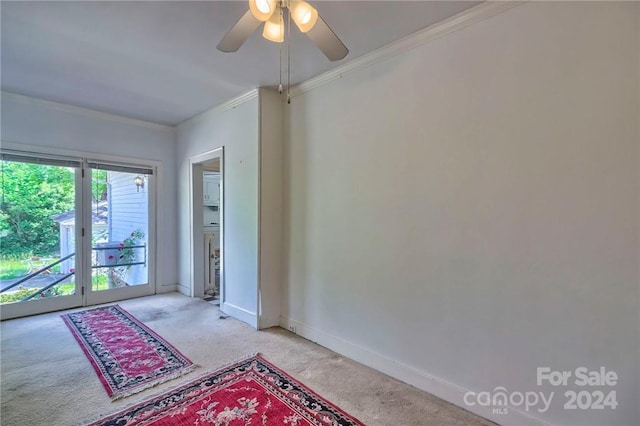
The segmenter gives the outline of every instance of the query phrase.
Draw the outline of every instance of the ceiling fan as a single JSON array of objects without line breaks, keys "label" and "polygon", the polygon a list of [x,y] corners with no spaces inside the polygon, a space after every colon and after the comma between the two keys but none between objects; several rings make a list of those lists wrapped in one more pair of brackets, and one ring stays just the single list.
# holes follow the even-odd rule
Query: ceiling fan
[{"label": "ceiling fan", "polygon": [[330,61],[337,61],[343,59],[349,52],[347,48],[326,23],[318,14],[317,10],[303,0],[249,0],[249,9],[227,33],[217,46],[218,50],[225,52],[236,52],[255,30],[264,22],[263,37],[269,40],[280,43],[284,41],[285,27],[285,13],[287,13],[290,20],[293,20],[297,27],[314,42]]}]

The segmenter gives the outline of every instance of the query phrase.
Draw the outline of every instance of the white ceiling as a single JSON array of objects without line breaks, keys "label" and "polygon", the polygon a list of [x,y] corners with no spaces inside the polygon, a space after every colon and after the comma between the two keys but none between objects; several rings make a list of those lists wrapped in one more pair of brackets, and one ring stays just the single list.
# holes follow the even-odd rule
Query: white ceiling
[{"label": "white ceiling", "polygon": [[[236,53],[221,53],[215,48],[221,38],[248,8],[247,1],[42,1],[3,1],[1,5],[1,89],[6,91],[159,123],[174,125],[259,86],[277,86],[279,79],[279,45],[263,39],[259,29]],[[311,1],[324,19],[350,50],[346,58],[332,63],[296,27],[292,31],[291,84],[298,83],[406,36],[479,3],[464,1]]]}]

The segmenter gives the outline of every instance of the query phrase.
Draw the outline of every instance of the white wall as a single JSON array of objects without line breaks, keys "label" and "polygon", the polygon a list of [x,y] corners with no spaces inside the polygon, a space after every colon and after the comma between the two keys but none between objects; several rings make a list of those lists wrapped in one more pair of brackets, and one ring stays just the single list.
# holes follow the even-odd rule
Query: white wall
[{"label": "white wall", "polygon": [[276,91],[260,90],[260,219],[260,255],[259,272],[260,276],[259,291],[259,328],[267,328],[278,325],[280,320],[282,291],[283,235],[283,170],[284,166],[283,151],[283,104],[280,96]]},{"label": "white wall", "polygon": [[[274,91],[261,88],[213,109],[178,126],[177,155],[178,159],[179,201],[180,290],[186,294],[191,294],[191,283],[194,282],[195,296],[201,296],[204,266],[200,243],[190,248],[190,221],[195,220],[194,237],[197,242],[201,238],[202,220],[199,210],[194,212],[194,219],[190,218],[191,204],[189,182],[191,164],[199,164],[202,155],[224,146],[223,183],[223,222],[224,230],[223,259],[224,288],[221,310],[258,328],[274,327],[279,324],[282,274],[282,205],[283,182],[282,167],[282,105],[280,96]],[[201,167],[195,166],[197,177],[193,183],[193,194],[202,194]]]},{"label": "white wall", "polygon": [[10,94],[2,93],[1,106],[1,132],[0,139],[2,143],[26,147],[71,151],[79,155],[86,154],[110,155],[120,157],[129,157],[160,162],[158,173],[158,223],[157,244],[158,282],[157,291],[173,291],[178,281],[177,268],[176,202],[175,161],[175,128],[153,124],[50,102]]},{"label": "white wall", "polygon": [[[285,285],[282,326],[297,326],[297,332],[464,406],[464,391],[491,391],[502,385],[509,391],[557,391],[550,409],[543,414],[534,410],[528,414],[555,424],[640,424],[639,409],[639,154],[639,3],[530,2],[371,66],[344,74],[341,78],[295,97],[288,111],[285,193]],[[605,367],[618,373],[617,396],[619,406],[614,410],[563,410],[565,388],[537,387],[536,367],[562,370]],[[494,416],[498,422],[522,421],[523,417]]]},{"label": "white wall", "polygon": [[[176,157],[178,166],[178,202],[179,268],[181,291],[189,295],[191,282],[190,213],[189,176],[190,158],[213,150],[220,147],[224,147],[224,253],[224,300],[221,308],[257,327],[258,245],[258,100],[257,91],[255,96],[233,108],[217,108],[185,122],[178,126]],[[201,219],[196,225],[202,229]],[[200,185],[198,194],[203,193]]]}]

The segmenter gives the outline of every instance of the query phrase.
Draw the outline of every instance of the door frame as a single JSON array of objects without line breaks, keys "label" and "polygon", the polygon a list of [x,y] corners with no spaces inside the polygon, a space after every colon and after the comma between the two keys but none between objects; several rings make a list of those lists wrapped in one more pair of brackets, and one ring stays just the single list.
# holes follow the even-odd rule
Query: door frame
[{"label": "door frame", "polygon": [[[147,283],[142,285],[134,285],[126,287],[96,291],[92,291],[92,278],[91,255],[85,261],[83,271],[84,276],[82,282],[86,285],[83,294],[83,306],[89,306],[156,294],[156,256],[151,254],[156,254],[157,212],[156,206],[157,180],[157,171],[156,167],[150,167],[154,172],[148,176],[144,191],[148,191],[147,205],[148,217],[148,226],[146,238],[147,244]],[[86,254],[93,250],[91,239],[93,232],[92,226],[91,209],[85,209],[83,219],[83,226],[88,237],[82,239],[82,252]],[[84,168],[86,177],[84,181],[83,192],[85,199],[91,200],[91,169],[85,160]],[[134,167],[143,167],[130,162],[119,164],[130,165]]]},{"label": "door frame", "polygon": [[[74,278],[75,284],[75,294],[71,295],[31,300],[27,302],[17,302],[0,305],[0,320],[12,319],[27,316],[35,315],[48,312],[70,309],[82,306],[84,305],[82,264],[83,266],[86,256],[84,250],[79,248],[83,247],[82,227],[84,220],[80,215],[82,209],[84,193],[83,188],[82,166],[74,170],[75,177],[74,181],[75,191],[74,210],[75,208],[75,239],[76,243],[75,252],[75,274]],[[45,156],[48,154],[29,152],[29,154],[35,154]],[[7,146],[3,146],[8,150]]]},{"label": "door frame", "polygon": [[[91,246],[89,233],[85,231],[86,237],[82,236],[82,224],[87,230],[86,223],[90,219],[90,208],[85,210],[84,215],[76,223],[76,240],[81,242],[76,253],[76,294],[70,296],[73,300],[62,297],[31,301],[27,304],[16,303],[0,305],[0,320],[9,319],[87,306],[87,290],[82,294],[82,286],[91,286],[91,281],[86,281],[91,269],[84,266],[90,262],[90,256],[86,256],[86,245]],[[1,146],[4,150],[23,153],[27,155],[71,158],[82,162],[84,168],[87,161],[127,164],[154,169],[154,173],[151,178],[156,184],[163,171],[162,162],[155,160],[63,149],[3,141]],[[157,189],[159,185],[149,183],[149,211],[154,213],[149,217],[149,244],[148,255],[150,260],[148,272],[150,291],[141,292],[137,290],[124,294],[115,288],[104,293],[110,293],[120,298],[103,298],[95,299],[91,304],[106,303],[110,301],[139,297],[151,294],[157,294],[160,286],[157,281],[159,264],[158,259],[157,226],[161,212],[156,208],[162,202],[162,193]],[[84,189],[81,173],[76,172],[76,208],[83,205],[86,196],[90,196],[88,189]]]},{"label": "door frame", "polygon": [[201,154],[196,155],[189,158],[189,194],[190,198],[189,209],[189,246],[190,250],[189,263],[189,296],[200,298],[204,297],[205,286],[204,279],[204,248],[203,243],[204,235],[202,211],[204,206],[203,201],[203,171],[202,164],[218,158],[220,162],[220,201],[219,205],[220,225],[220,304],[222,308],[225,298],[224,261],[225,257],[224,220],[224,147],[220,147]]}]

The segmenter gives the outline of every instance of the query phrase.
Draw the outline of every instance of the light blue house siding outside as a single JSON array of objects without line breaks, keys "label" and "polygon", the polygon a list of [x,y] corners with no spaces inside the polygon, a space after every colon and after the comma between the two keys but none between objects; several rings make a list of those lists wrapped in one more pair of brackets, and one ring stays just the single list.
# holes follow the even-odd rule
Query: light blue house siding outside
[{"label": "light blue house siding outside", "polygon": [[[136,243],[148,247],[147,239],[149,234],[148,223],[149,212],[148,193],[148,187],[146,177],[144,181],[144,186],[138,188],[134,181],[136,174],[110,171],[106,174],[109,185],[108,198],[108,228],[109,242],[122,242],[131,236],[132,232],[139,230],[144,234],[144,238]],[[142,284],[148,282],[148,249],[136,249],[134,262],[146,261],[147,265],[135,265],[130,268],[125,280],[130,284]]]}]

